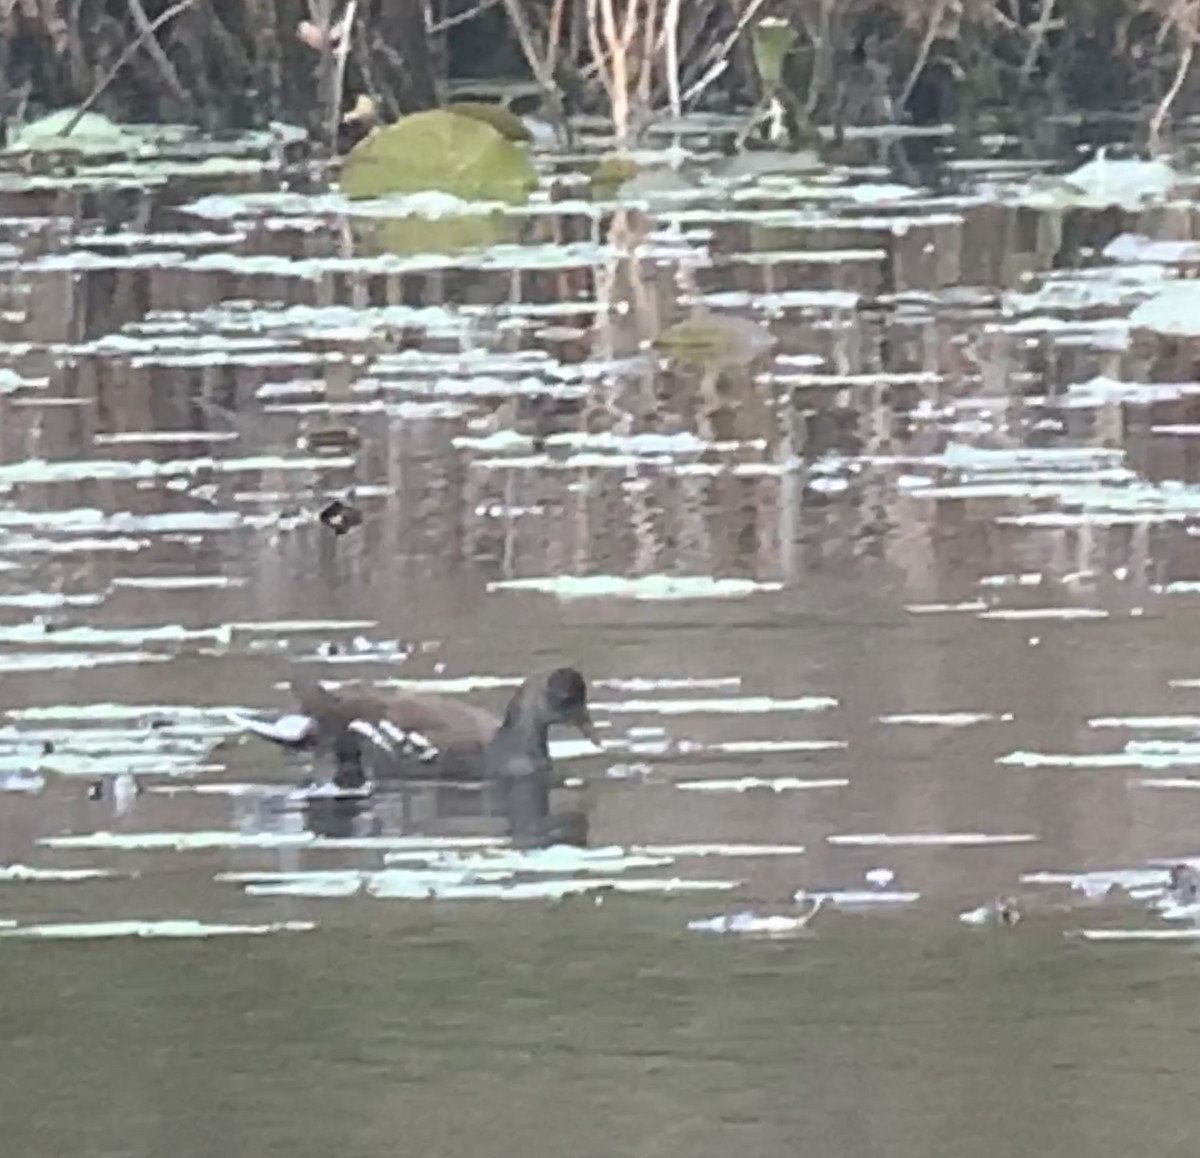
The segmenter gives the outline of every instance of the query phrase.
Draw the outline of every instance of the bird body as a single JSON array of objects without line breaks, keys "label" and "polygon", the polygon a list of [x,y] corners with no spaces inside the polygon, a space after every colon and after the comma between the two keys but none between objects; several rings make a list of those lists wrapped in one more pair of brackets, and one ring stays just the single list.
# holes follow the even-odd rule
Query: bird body
[{"label": "bird body", "polygon": [[516,690],[501,719],[486,710],[441,697],[409,695],[387,699],[365,696],[342,698],[312,681],[293,680],[292,687],[299,710],[269,721],[239,714],[235,719],[248,731],[285,748],[312,752],[318,759],[333,757],[335,785],[350,792],[361,791],[368,782],[382,785],[416,780],[483,781],[504,803],[514,836],[528,836],[548,821],[553,770],[547,739],[550,726],[569,723],[599,747],[587,703],[586,681],[574,668],[560,668],[547,674],[531,676]]}]

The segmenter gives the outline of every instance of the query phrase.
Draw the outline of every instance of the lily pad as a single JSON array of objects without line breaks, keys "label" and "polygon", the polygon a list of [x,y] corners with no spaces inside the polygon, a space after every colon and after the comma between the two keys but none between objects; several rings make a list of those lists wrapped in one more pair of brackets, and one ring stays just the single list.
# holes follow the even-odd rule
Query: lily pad
[{"label": "lily pad", "polygon": [[763,327],[739,317],[709,314],[699,314],[668,327],[660,333],[654,344],[656,349],[679,363],[707,369],[746,366],[775,346],[775,337]]},{"label": "lily pad", "polygon": [[361,199],[431,190],[445,192],[469,201],[498,201],[513,203],[523,202],[537,185],[536,171],[526,151],[481,120],[440,109],[413,114],[375,132],[357,144],[345,159],[339,185],[348,198]]}]

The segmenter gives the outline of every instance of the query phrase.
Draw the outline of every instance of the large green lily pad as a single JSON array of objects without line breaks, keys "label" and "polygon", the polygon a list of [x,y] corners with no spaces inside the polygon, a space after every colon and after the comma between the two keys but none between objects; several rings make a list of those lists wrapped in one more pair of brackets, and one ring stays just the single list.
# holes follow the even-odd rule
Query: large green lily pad
[{"label": "large green lily pad", "polygon": [[426,191],[443,192],[469,201],[523,202],[537,185],[536,170],[527,152],[484,121],[439,109],[414,114],[376,131],[357,144],[346,157],[340,176],[341,191],[349,198],[357,199]]}]

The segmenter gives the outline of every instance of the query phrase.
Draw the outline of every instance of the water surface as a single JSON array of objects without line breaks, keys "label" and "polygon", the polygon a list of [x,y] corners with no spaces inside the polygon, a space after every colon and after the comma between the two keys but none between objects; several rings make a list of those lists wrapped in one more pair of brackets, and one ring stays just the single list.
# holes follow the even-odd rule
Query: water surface
[{"label": "water surface", "polygon": [[[602,206],[543,198],[490,250],[426,256],[328,198],[282,193],[270,165],[253,181],[187,177],[90,194],[40,183],[4,186],[0,291],[0,675],[8,721],[0,735],[0,919],[6,1062],[0,1105],[15,1154],[41,1155],[628,1154],[1161,1155],[1188,1153],[1197,956],[1191,940],[1090,941],[1081,932],[1191,930],[1152,909],[1169,861],[1199,855],[1195,398],[1189,334],[1165,337],[1136,312],[1191,269],[1194,209],[1187,190],[1140,207],[1054,202],[1034,180],[1048,165],[998,141],[987,157],[942,157],[941,193],[898,183],[895,156],[860,141],[826,174],[726,173],[698,135],[693,194]],[[467,803],[424,795],[378,806],[330,838],[283,799],[305,769],[234,735],[229,712],[285,707],[294,668],[334,681],[441,691],[498,709],[527,671],[569,661],[587,672],[605,748],[562,747],[563,799],[589,811],[591,850],[615,849],[602,866],[500,866]],[[740,322],[749,350],[716,376],[652,355],[647,342],[699,307]],[[797,891],[826,898],[811,921],[778,938],[701,931],[717,918],[803,921]],[[1060,874],[1142,869],[1100,897]],[[363,523],[339,537],[318,516],[335,497],[363,512]],[[959,918],[1003,898],[1021,918],[1011,927]],[[578,159],[545,160],[546,183],[579,181]],[[112,936],[121,920],[175,937]]]}]

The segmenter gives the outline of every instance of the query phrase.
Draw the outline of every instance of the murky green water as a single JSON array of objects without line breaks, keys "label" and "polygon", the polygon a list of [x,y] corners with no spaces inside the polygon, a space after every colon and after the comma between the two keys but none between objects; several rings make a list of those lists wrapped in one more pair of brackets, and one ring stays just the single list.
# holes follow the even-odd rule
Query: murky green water
[{"label": "murky green water", "polygon": [[4,955],[6,1078],[0,1100],[14,1151],[33,1154],[243,1154],[534,1153],[722,1155],[729,1152],[921,1155],[969,1148],[982,1155],[1187,1154],[1195,1035],[1195,955],[1136,948],[1100,953],[1064,945],[1049,929],[1002,938],[858,919],[789,945],[690,940],[673,927],[679,910],[639,904],[627,909],[421,912],[366,906],[337,910],[319,936],[216,943],[25,946]]},{"label": "murky green water", "polygon": [[[0,1107],[8,1151],[25,1156],[514,1154],[1117,1155],[1188,1155],[1198,965],[1195,914],[1159,910],[1166,862],[1200,855],[1196,386],[1187,288],[1198,259],[1193,173],[1123,204],[1043,184],[1044,165],[996,142],[991,156],[935,155],[940,194],[894,184],[907,170],[879,142],[853,141],[840,165],[817,173],[732,172],[696,137],[692,169],[616,206],[578,202],[579,159],[542,163],[558,194],[505,221],[506,244],[447,257],[414,252],[422,218],[395,230],[332,199],[278,192],[280,171],[180,173],[145,189],[136,174],[81,172],[69,182],[0,181],[0,695],[0,1035],[7,1044]],[[497,709],[526,672],[565,662],[587,672],[604,749],[561,743],[562,800],[589,813],[589,859],[505,861],[467,792],[379,802],[334,832],[287,798],[305,769],[237,736],[230,712],[282,706],[294,667],[331,680],[440,691]],[[723,377],[653,356],[646,343],[700,308],[732,323]],[[363,512],[362,524],[338,537],[318,516],[335,497]],[[1012,927],[959,919],[1006,897],[1020,918]]]}]

